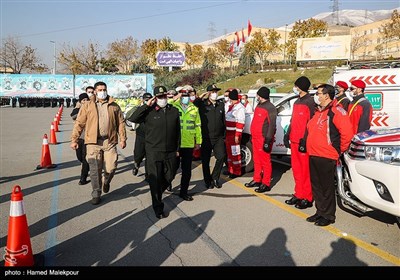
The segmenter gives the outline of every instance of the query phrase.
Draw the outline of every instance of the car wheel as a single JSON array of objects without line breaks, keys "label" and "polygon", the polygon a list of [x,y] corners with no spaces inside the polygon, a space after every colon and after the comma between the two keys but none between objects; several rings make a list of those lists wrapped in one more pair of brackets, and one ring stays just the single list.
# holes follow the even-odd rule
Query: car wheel
[{"label": "car wheel", "polygon": [[242,169],[243,173],[248,173],[253,171],[254,170],[253,153],[253,149],[250,135],[244,135],[242,139],[241,147],[241,151]]}]

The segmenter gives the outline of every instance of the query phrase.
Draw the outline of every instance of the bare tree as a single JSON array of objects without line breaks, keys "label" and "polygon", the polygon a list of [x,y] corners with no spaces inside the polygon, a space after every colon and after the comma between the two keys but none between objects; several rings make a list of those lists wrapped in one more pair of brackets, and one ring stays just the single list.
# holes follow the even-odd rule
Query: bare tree
[{"label": "bare tree", "polygon": [[0,61],[3,65],[2,71],[6,72],[6,69],[9,68],[13,71],[11,72],[19,74],[24,71],[34,70],[35,68],[39,66],[39,59],[36,53],[36,49],[35,49],[30,46],[23,46],[17,38],[13,37],[9,37],[5,39],[5,40],[1,48],[0,55]]},{"label": "bare tree", "polygon": [[131,36],[130,36],[125,39],[116,41],[111,43],[108,47],[107,54],[108,58],[112,58],[117,60],[117,65],[121,67],[125,73],[129,73],[133,64],[137,60],[139,56],[139,52],[138,41]]},{"label": "bare tree", "polygon": [[93,74],[99,71],[99,67],[98,64],[101,60],[101,52],[99,48],[98,44],[89,42],[86,46],[82,45],[79,47],[73,47],[64,43],[62,49],[59,53],[58,59],[59,63],[63,65],[73,74]]},{"label": "bare tree", "polygon": [[355,52],[356,52],[363,47],[367,46],[366,45],[366,40],[365,35],[361,35],[360,33],[355,32],[352,36],[351,40],[350,53],[351,51],[352,60],[356,59],[355,58]]}]

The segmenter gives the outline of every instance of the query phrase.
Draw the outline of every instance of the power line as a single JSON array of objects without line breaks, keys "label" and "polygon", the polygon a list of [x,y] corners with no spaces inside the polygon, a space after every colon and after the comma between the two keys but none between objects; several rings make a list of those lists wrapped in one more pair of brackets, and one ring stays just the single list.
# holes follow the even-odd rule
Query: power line
[{"label": "power line", "polygon": [[237,1],[235,2],[223,3],[219,4],[202,7],[185,9],[181,10],[177,10],[170,12],[161,13],[150,15],[143,16],[132,18],[106,22],[102,23],[83,25],[79,26],[53,30],[35,33],[27,34],[18,36],[14,36],[17,38],[21,38],[30,37],[48,34],[61,32],[82,29],[87,28],[107,25],[119,23],[139,20],[169,15],[175,14],[179,14],[185,12],[190,12],[194,11],[207,9],[212,8],[234,4],[237,4],[241,1]]}]

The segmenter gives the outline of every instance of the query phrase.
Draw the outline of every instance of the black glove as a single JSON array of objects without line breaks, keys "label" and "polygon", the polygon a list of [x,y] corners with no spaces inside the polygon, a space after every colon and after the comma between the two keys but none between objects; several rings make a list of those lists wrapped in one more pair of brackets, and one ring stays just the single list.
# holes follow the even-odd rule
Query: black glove
[{"label": "black glove", "polygon": [[288,134],[284,134],[284,138],[283,139],[284,145],[286,148],[290,148],[289,134],[287,133]]},{"label": "black glove", "polygon": [[263,150],[268,153],[270,153],[272,150],[272,144],[270,139],[266,139],[264,142],[263,146]]},{"label": "black glove", "polygon": [[305,139],[301,138],[303,139],[300,139],[298,150],[300,153],[304,153],[308,152],[306,150],[306,143]]}]

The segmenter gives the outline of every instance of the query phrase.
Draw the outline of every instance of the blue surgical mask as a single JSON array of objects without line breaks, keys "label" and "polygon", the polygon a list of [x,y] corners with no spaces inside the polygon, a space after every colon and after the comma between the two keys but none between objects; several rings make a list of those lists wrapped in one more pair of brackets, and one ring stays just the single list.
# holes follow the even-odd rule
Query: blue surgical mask
[{"label": "blue surgical mask", "polygon": [[297,95],[301,94],[300,93],[300,92],[295,85],[293,88],[293,92]]},{"label": "blue surgical mask", "polygon": [[189,97],[186,96],[181,98],[181,103],[185,105],[188,105],[189,103]]}]

